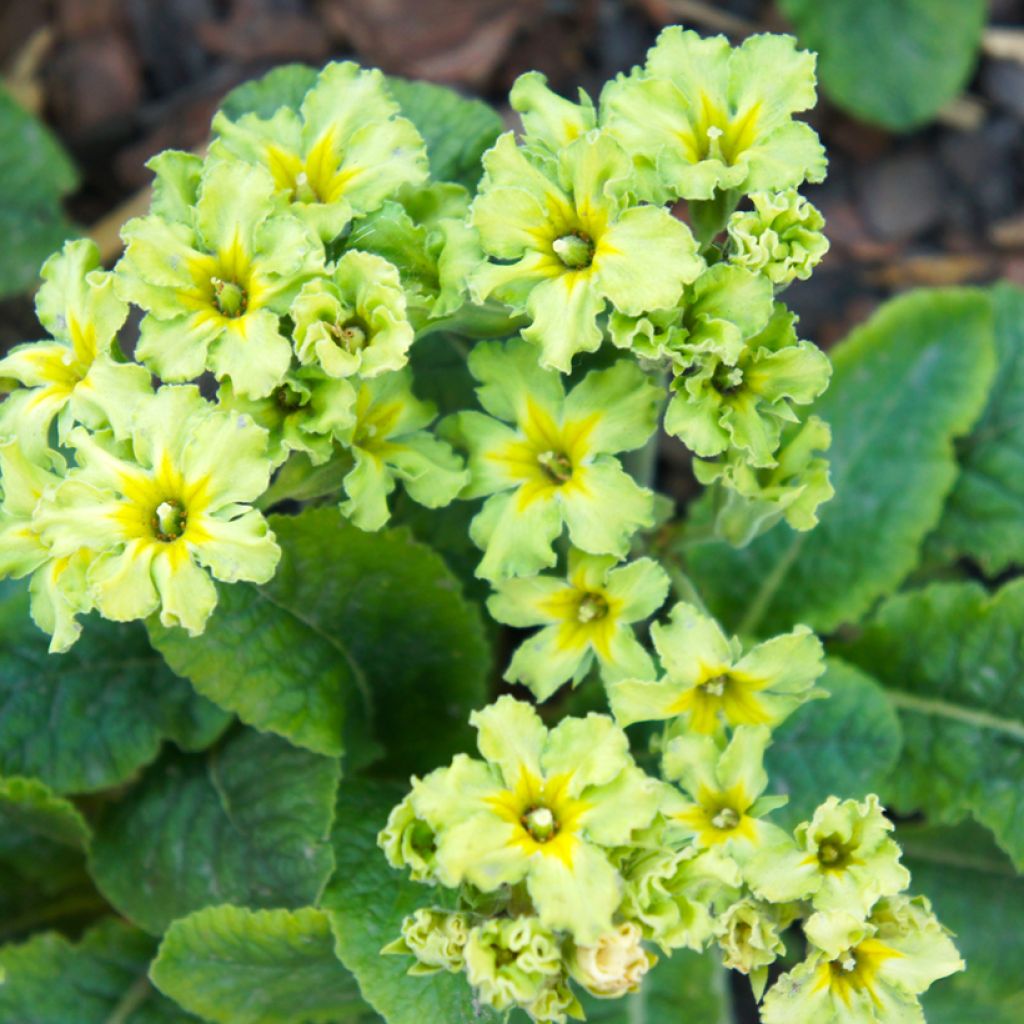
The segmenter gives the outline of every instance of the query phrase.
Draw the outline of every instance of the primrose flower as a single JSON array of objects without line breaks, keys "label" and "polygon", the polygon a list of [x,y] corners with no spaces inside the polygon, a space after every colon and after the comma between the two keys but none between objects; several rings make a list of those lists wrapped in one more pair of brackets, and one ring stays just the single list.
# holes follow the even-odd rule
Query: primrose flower
[{"label": "primrose flower", "polygon": [[406,303],[397,267],[372,253],[349,251],[339,259],[330,277],[320,277],[306,283],[292,304],[290,314],[295,325],[294,338],[296,355],[302,364],[318,366],[328,377],[343,378],[357,373],[364,378],[374,377],[385,371],[400,369],[407,361],[407,352],[413,341],[413,329],[406,316]]},{"label": "primrose flower", "polygon": [[492,294],[531,320],[522,337],[540,346],[540,365],[568,373],[575,354],[598,350],[604,337],[597,318],[608,305],[625,315],[638,316],[651,309],[671,308],[679,302],[685,284],[695,279],[704,267],[689,229],[663,208],[632,204],[632,165],[625,151],[607,135],[591,131],[562,148],[555,161],[531,158],[530,150],[517,147],[511,133],[504,134],[484,157],[485,175],[471,209],[471,223],[477,230],[489,260],[470,279],[471,292],[478,303]]},{"label": "primrose flower", "polygon": [[408,796],[392,810],[385,827],[378,835],[378,843],[392,868],[409,870],[411,878],[416,881],[430,883],[434,881],[434,868],[435,837],[429,826],[415,815],[410,797]]},{"label": "primrose flower", "polygon": [[435,974],[443,969],[451,973],[460,973],[465,965],[463,952],[469,938],[470,922],[465,914],[423,908],[417,910],[403,920],[401,936],[381,950],[381,954],[411,954],[418,960],[407,973],[414,976]]},{"label": "primrose flower", "polygon": [[664,788],[636,767],[629,753],[627,738],[608,717],[592,714],[583,719],[566,718],[549,733],[532,707],[506,695],[472,716],[484,762],[458,754],[451,765],[413,782],[411,808],[436,834],[435,871],[442,884],[454,888],[467,881],[485,893],[523,882],[541,924],[548,928],[568,930],[579,943],[590,944],[612,928],[612,917],[622,897],[622,882],[605,849],[626,844],[634,831],[649,826],[657,812]]},{"label": "primrose flower", "polygon": [[661,681],[623,680],[608,684],[610,705],[619,725],[686,716],[685,728],[706,736],[719,730],[722,722],[730,726],[755,725],[777,726],[803,702],[823,694],[812,687],[824,670],[822,642],[805,626],[797,626],[792,632],[770,639],[744,654],[738,638],[727,638],[716,621],[684,602],[673,606],[668,623],[652,625],[651,635],[667,674]]},{"label": "primrose flower", "polygon": [[382,527],[389,517],[387,499],[400,479],[413,501],[431,509],[450,504],[470,479],[461,459],[449,446],[425,429],[437,414],[434,406],[415,397],[411,391],[412,375],[407,369],[396,373],[389,373],[361,383],[355,400],[353,424],[341,435],[341,442],[351,451],[355,465],[342,482],[349,499],[341,504],[341,510],[359,528],[372,531]]},{"label": "primrose flower", "polygon": [[462,498],[490,496],[472,522],[470,536],[485,553],[476,574],[491,581],[532,574],[555,565],[557,559],[552,544],[566,526],[572,544],[585,553],[626,557],[631,536],[639,529],[653,525],[653,494],[635,483],[611,454],[640,448],[655,430],[661,392],[632,361],[622,361],[607,370],[592,371],[566,395],[560,374],[539,368],[532,346],[515,339],[507,344],[481,342],[471,350],[468,366],[481,386],[476,389],[481,404],[489,415],[474,411],[458,413],[441,424],[444,433],[467,451],[471,478]]},{"label": "primrose flower", "polygon": [[896,895],[910,884],[910,874],[900,863],[901,849],[890,836],[893,826],[884,814],[877,797],[871,793],[863,802],[829,797],[815,812],[812,820],[796,827],[795,840],[768,853],[756,855],[746,867],[746,878],[752,889],[764,899],[777,903],[809,898],[816,911],[846,910],[866,914],[880,897]]},{"label": "primrose flower", "polygon": [[542,630],[518,647],[503,678],[528,686],[539,700],[545,700],[570,678],[575,685],[583,679],[596,656],[604,679],[650,676],[653,672],[653,661],[636,638],[630,624],[646,619],[662,605],[670,585],[665,571],[649,557],[616,568],[616,557],[587,555],[574,549],[570,553],[567,579],[548,576],[512,579],[497,583],[496,592],[488,601],[488,608],[495,620],[517,627],[543,626]]},{"label": "primrose flower", "polygon": [[796,49],[793,37],[769,34],[751,36],[734,49],[723,35],[707,38],[675,26],[662,31],[643,68],[610,82],[601,93],[601,123],[636,159],[642,197],[659,203],[675,199],[707,200],[717,191],[747,192],[795,187],[805,180],[818,182],[824,179],[826,162],[823,149],[813,128],[791,116],[816,104],[815,55]]},{"label": "primrose flower", "polygon": [[[129,221],[122,230],[127,249],[116,269],[119,294],[146,310],[135,356],[165,381],[193,380],[210,368],[219,379],[230,376],[235,392],[254,398],[264,397],[283,381],[292,359],[292,345],[279,320],[304,282],[323,268],[323,246],[296,217],[289,215],[267,170],[238,161],[211,160],[203,164],[188,154],[165,152],[147,164],[156,172],[159,189],[152,214]],[[180,196],[180,204],[171,203],[170,195]]]},{"label": "primrose flower", "polygon": [[34,513],[42,498],[60,485],[66,471],[63,458],[51,450],[39,461],[30,458],[16,439],[0,445],[0,580],[8,576],[19,579],[29,575],[30,612],[34,622],[51,637],[49,651],[53,653],[67,651],[78,638],[82,628],[75,617],[90,610],[91,606],[86,587],[85,573],[93,553],[84,548],[57,558],[40,535]]},{"label": "primrose flower", "polygon": [[738,726],[725,750],[721,750],[711,737],[698,735],[677,736],[670,741],[663,754],[663,774],[668,779],[677,780],[689,797],[666,807],[665,814],[671,824],[692,838],[697,847],[703,849],[724,845],[726,852],[745,861],[755,849],[769,843],[777,843],[784,834],[780,828],[760,819],[767,813],[786,803],[787,797],[761,796],[769,781],[763,766],[763,753],[770,742],[770,732],[765,726]]},{"label": "primrose flower", "polygon": [[313,227],[323,241],[330,241],[356,217],[374,210],[406,184],[418,185],[427,179],[426,147],[412,123],[399,115],[400,108],[389,94],[380,70],[364,70],[352,62],[328,63],[304,98],[299,111],[283,105],[268,119],[249,112],[233,122],[221,111],[214,118],[212,128],[218,137],[211,147],[211,154],[228,154],[265,167],[273,177],[273,184],[291,203],[291,209]]},{"label": "primrose flower", "polygon": [[725,500],[718,509],[715,524],[717,534],[735,546],[742,547],[783,519],[796,531],[811,530],[818,522],[818,507],[833,496],[834,490],[830,481],[828,460],[816,453],[828,450],[831,443],[830,427],[818,417],[811,415],[804,424],[787,426],[783,431],[775,467],[755,470],[736,451],[715,460],[694,459],[693,468],[697,480],[705,486],[720,481],[726,492]]},{"label": "primrose flower", "polygon": [[728,221],[729,259],[731,263],[764,275],[776,286],[786,286],[795,279],[806,280],[829,249],[829,242],[823,233],[824,219],[819,211],[793,188],[778,192],[755,192],[750,197],[755,210],[734,213]]},{"label": "primrose flower", "polygon": [[698,353],[688,359],[686,367],[676,371],[664,423],[666,432],[681,439],[699,458],[710,458],[735,449],[753,468],[773,468],[784,422],[799,422],[792,405],[807,405],[826,389],[832,371],[828,357],[811,342],[795,340],[794,315],[778,303],[775,312],[763,332],[750,339],[733,362],[716,352]]},{"label": "primrose flower", "polygon": [[779,979],[766,995],[761,1009],[764,1024],[889,1024],[894,1021],[924,1024],[925,1018],[917,998],[937,980],[962,970],[964,965],[946,931],[935,918],[927,899],[898,896],[879,900],[867,921],[851,913],[814,914],[803,926],[811,947],[809,958]]},{"label": "primrose flower", "polygon": [[787,951],[780,935],[780,923],[789,923],[779,917],[778,908],[745,899],[732,904],[716,922],[715,933],[725,966],[751,977],[755,998],[760,999],[768,975],[767,968]]},{"label": "primrose flower", "polygon": [[592,995],[598,998],[614,999],[639,990],[641,983],[651,967],[657,962],[657,957],[643,948],[642,930],[635,922],[623,922],[611,931],[600,936],[595,944],[574,946],[569,962],[571,977]]},{"label": "primrose flower", "polygon": [[541,148],[551,154],[556,154],[576,140],[596,127],[596,113],[591,99],[581,87],[578,92],[579,103],[574,103],[556,94],[548,87],[546,77],[538,72],[532,71],[518,76],[509,93],[510,106],[520,114],[524,130],[524,145],[531,149]]},{"label": "primrose flower", "polygon": [[51,422],[57,417],[59,439],[63,443],[75,421],[97,428],[109,424],[118,436],[123,436],[136,399],[151,392],[151,375],[141,366],[120,361],[116,336],[127,315],[128,306],[114,295],[112,276],[101,269],[98,247],[90,240],[69,241],[45,262],[41,271],[43,282],[36,296],[36,313],[53,339],[17,346],[0,360],[0,392],[5,379],[21,386],[3,405],[0,435],[15,434],[35,458],[43,458],[49,446],[48,437]]},{"label": "primrose flower", "polygon": [[41,537],[56,558],[71,557],[85,547],[97,553],[86,574],[91,598],[103,616],[116,621],[143,619],[159,609],[164,626],[182,625],[192,636],[201,633],[217,602],[217,592],[204,567],[218,580],[264,583],[272,576],[281,553],[262,515],[247,506],[267,489],[271,464],[266,455],[266,433],[245,417],[213,409],[192,386],[167,386],[137,406],[129,442],[118,446],[77,426],[68,437],[79,464],[57,488],[45,495],[37,512]]}]

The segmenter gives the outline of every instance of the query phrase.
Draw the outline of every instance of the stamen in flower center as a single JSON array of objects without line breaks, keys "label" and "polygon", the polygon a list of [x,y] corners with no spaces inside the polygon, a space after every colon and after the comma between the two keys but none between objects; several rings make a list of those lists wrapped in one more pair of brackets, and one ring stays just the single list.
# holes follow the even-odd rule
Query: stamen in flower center
[{"label": "stamen in flower center", "polygon": [[572,463],[566,454],[554,451],[546,451],[537,455],[537,461],[546,473],[555,483],[566,483],[572,476]]},{"label": "stamen in flower center", "polygon": [[523,825],[535,841],[542,843],[546,842],[555,836],[558,831],[558,823],[550,808],[539,806],[531,809],[524,814],[521,820]]},{"label": "stamen in flower center", "polygon": [[711,824],[716,828],[720,830],[731,830],[736,828],[740,822],[740,815],[732,808],[726,807],[719,810],[711,820]]},{"label": "stamen in flower center", "polygon": [[187,524],[187,512],[180,502],[174,499],[166,499],[156,507],[151,524],[157,539],[163,542],[172,542],[178,539],[184,534]]},{"label": "stamen in flower center", "polygon": [[608,612],[608,606],[607,601],[601,593],[591,592],[584,595],[579,604],[577,612],[577,618],[580,623],[585,623],[604,618]]},{"label": "stamen in flower center", "polygon": [[594,253],[594,246],[592,241],[585,235],[578,233],[570,233],[555,239],[552,243],[552,249],[564,266],[570,269],[583,269],[591,265]]},{"label": "stamen in flower center", "polygon": [[246,313],[248,298],[246,291],[235,282],[224,280],[218,277],[213,277],[211,281],[214,293],[214,302],[217,308],[224,316],[233,318]]},{"label": "stamen in flower center", "polygon": [[720,674],[700,684],[700,688],[709,696],[715,697],[719,697],[723,696],[728,680],[728,676],[724,674]]}]

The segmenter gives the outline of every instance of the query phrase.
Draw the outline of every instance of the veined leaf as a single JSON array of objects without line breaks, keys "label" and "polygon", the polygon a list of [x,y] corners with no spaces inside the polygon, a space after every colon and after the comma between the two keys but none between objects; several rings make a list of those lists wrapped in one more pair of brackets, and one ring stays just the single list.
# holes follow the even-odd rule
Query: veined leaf
[{"label": "veined leaf", "polygon": [[170,924],[149,975],[158,988],[181,1006],[217,1024],[330,1024],[360,1016],[366,1009],[354,979],[335,957],[333,938],[326,915],[314,909],[253,911],[231,906],[210,907]]},{"label": "veined leaf", "polygon": [[890,802],[902,812],[923,811],[932,822],[955,822],[969,812],[993,833],[1018,866],[1024,865],[1024,658],[1024,582],[1010,583],[992,596],[975,583],[937,584],[887,600],[867,625],[859,638],[836,647],[843,655],[874,674],[887,688],[888,696],[900,715],[905,740],[902,760],[886,786]]},{"label": "veined leaf", "polygon": [[72,803],[59,796],[38,780],[22,778],[0,778],[0,857],[10,848],[19,834],[84,850],[91,837],[89,826]]},{"label": "veined leaf", "polygon": [[966,434],[982,411],[995,367],[990,303],[984,292],[968,290],[921,291],[893,300],[831,352],[835,370],[830,388],[812,410],[832,424],[831,472],[836,495],[823,509],[818,527],[803,534],[781,524],[739,551],[720,543],[697,545],[688,553],[692,574],[712,611],[741,632],[777,633],[800,621],[827,633],[842,623],[858,621],[880,597],[896,588],[915,566],[924,536],[935,526],[957,474],[952,439]]},{"label": "veined leaf", "polygon": [[328,840],[339,776],[339,762],[298,749],[277,738],[241,730],[204,756],[167,756],[150,769],[142,781],[100,821],[92,853],[92,873],[99,887],[116,908],[147,930],[159,935],[173,920],[203,907],[229,902],[254,908],[297,908],[315,903],[334,865]]}]

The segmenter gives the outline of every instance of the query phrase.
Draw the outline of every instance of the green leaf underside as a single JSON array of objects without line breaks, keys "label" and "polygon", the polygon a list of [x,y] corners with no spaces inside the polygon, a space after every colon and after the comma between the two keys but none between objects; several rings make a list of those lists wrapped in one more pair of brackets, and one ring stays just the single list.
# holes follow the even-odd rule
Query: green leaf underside
[{"label": "green leaf underside", "polygon": [[389,745],[389,769],[401,774],[430,768],[470,742],[468,711],[484,702],[489,656],[479,612],[461,596],[459,585],[438,555],[400,530],[367,534],[343,520],[337,510],[320,507],[294,517],[272,516],[272,524],[285,554],[274,578],[266,586],[235,585],[221,588],[221,603],[201,638],[189,639],[184,633],[151,626],[153,641],[175,671],[188,677],[200,692],[255,727],[275,732],[308,749],[335,756],[343,751],[346,719],[353,708],[364,718],[363,697],[373,706],[375,737]]},{"label": "green leaf underside", "polygon": [[337,869],[324,894],[321,906],[328,912],[336,941],[336,953],[346,967],[355,975],[364,999],[391,1024],[425,1024],[436,1021],[446,1024],[496,1024],[502,1016],[476,1005],[464,977],[441,973],[427,977],[409,977],[406,972],[413,962],[409,957],[379,955],[379,950],[399,935],[402,919],[416,908],[438,900],[439,891],[413,882],[388,866],[376,845],[376,834],[385,824],[389,811],[403,796],[404,786],[367,782],[345,782],[339,795],[333,840]]},{"label": "green leaf underside", "polygon": [[183,1007],[216,1024],[329,1024],[357,1016],[366,1010],[354,980],[334,955],[334,941],[326,915],[314,909],[254,911],[232,906],[209,907],[172,924],[163,939],[150,975],[155,985]]},{"label": "green leaf underside", "polygon": [[163,740],[170,739],[186,750],[201,749],[213,742],[230,721],[228,715],[198,695],[166,667],[147,641],[145,630],[138,624],[124,625],[90,617],[79,642],[66,655],[49,655],[47,639],[29,620],[27,594],[22,586],[8,585],[0,593],[0,774],[35,776],[60,793],[84,793],[121,784],[157,757]]},{"label": "green leaf underside", "polygon": [[4,256],[0,263],[0,297],[29,290],[36,282],[41,264],[66,239],[76,233],[76,227],[65,217],[60,199],[77,185],[77,173],[70,159],[57,139],[41,122],[26,111],[0,85],[0,180],[4,183],[0,198],[0,235],[4,240]]},{"label": "green leaf underside", "polygon": [[6,971],[6,982],[0,986],[0,1020],[7,1024],[193,1024],[197,1019],[174,1005],[157,991],[147,979],[148,965],[157,945],[153,939],[119,921],[108,919],[90,930],[76,946],[57,933],[39,934],[26,943],[0,948],[0,971]]},{"label": "green leaf underside", "polygon": [[813,409],[832,426],[831,473],[836,495],[823,509],[819,526],[803,534],[781,524],[739,551],[717,542],[694,546],[689,556],[692,572],[713,613],[737,629],[771,636],[801,621],[824,633],[861,618],[876,600],[896,587],[916,565],[923,538],[937,523],[957,472],[951,440],[966,433],[982,411],[994,370],[990,304],[985,293],[965,289],[918,292],[893,300],[831,352],[835,370],[830,388]]},{"label": "green leaf underside", "polygon": [[976,583],[937,584],[889,599],[867,624],[861,637],[837,647],[845,657],[869,671],[885,686],[901,718],[905,742],[901,764],[886,786],[890,802],[902,812],[922,810],[932,822],[954,822],[969,813],[989,829],[1018,866],[1024,866],[1024,647],[1024,580],[1012,582],[991,596]]},{"label": "green leaf underside", "polygon": [[873,791],[877,793],[898,759],[901,743],[900,721],[881,687],[866,674],[836,658],[830,658],[819,685],[831,694],[827,699],[812,701],[798,709],[775,733],[766,757],[766,767],[774,789],[789,796],[789,804],[772,813],[772,820],[789,829],[811,817],[815,808],[833,793],[846,798],[860,798]]},{"label": "green leaf underside", "polygon": [[975,560],[990,577],[1013,565],[1024,565],[1024,290],[1006,283],[993,289],[992,296],[995,315],[995,341],[998,366],[988,405],[970,435],[960,445],[960,473],[934,540],[950,557],[967,556]]},{"label": "green leaf underside", "polygon": [[783,12],[793,23],[802,45],[819,53],[819,72],[822,86],[837,104],[858,117],[894,130],[906,130],[928,121],[964,88],[976,63],[988,4],[981,0],[779,0]]},{"label": "green leaf underside", "polygon": [[955,933],[957,945],[968,966],[966,971],[936,984],[922,999],[928,1024],[965,1024],[979,1020],[989,1024],[1017,1024],[1024,1019],[1024,932],[1019,925],[1024,918],[1024,878],[1018,877],[1000,851],[992,847],[985,832],[972,824],[956,828],[908,828],[898,830],[897,837],[905,851],[904,861],[913,874],[913,890],[931,898],[940,920]]},{"label": "green leaf underside", "polygon": [[280,739],[241,729],[205,756],[169,755],[152,767],[125,799],[110,809],[99,825],[92,853],[92,873],[99,887],[116,908],[146,930],[159,934],[175,919],[207,906],[229,902],[254,908],[299,908],[315,902],[334,866],[328,839],[339,775],[339,763],[293,747]]}]

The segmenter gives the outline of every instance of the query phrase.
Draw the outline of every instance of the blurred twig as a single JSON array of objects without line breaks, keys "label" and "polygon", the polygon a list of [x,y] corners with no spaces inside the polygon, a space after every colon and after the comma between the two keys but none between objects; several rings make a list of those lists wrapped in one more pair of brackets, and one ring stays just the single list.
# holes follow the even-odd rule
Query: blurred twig
[{"label": "blurred twig", "polygon": [[672,16],[663,20],[678,20],[687,22],[735,37],[744,37],[757,31],[758,26],[754,23],[723,10],[711,3],[704,0],[655,0],[651,6],[661,8]]},{"label": "blurred twig", "polygon": [[38,73],[44,60],[54,41],[54,32],[50,26],[42,26],[30,35],[23,45],[13,57],[3,78],[3,84],[19,104],[31,113],[38,115],[42,109],[44,98],[44,91]]}]

